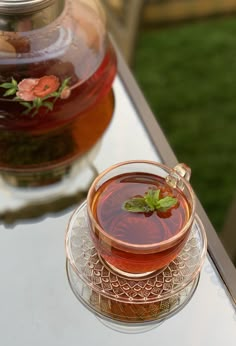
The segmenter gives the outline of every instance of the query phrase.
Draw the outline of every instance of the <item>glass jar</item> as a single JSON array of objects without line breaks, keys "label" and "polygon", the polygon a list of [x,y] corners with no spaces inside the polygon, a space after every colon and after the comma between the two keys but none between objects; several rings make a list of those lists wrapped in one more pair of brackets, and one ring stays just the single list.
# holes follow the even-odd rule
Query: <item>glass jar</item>
[{"label": "glass jar", "polygon": [[0,175],[11,184],[18,186],[38,186],[51,184],[59,180],[70,171],[71,165],[87,153],[98,141],[111,121],[114,105],[112,85],[116,72],[116,58],[114,50],[106,32],[105,20],[103,12],[95,0],[15,0],[13,1],[0,1],[0,138]]}]

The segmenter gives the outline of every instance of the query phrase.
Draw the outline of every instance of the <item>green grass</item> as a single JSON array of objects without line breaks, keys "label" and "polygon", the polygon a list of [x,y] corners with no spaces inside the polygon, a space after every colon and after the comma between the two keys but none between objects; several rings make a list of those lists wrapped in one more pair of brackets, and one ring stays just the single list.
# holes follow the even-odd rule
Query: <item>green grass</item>
[{"label": "green grass", "polygon": [[179,161],[186,162],[192,169],[192,184],[211,220],[217,231],[221,231],[229,207],[236,192],[235,187],[236,163],[236,18],[222,18],[168,28],[142,31],[139,36],[137,48],[135,54],[134,73],[157,119],[164,131]]}]

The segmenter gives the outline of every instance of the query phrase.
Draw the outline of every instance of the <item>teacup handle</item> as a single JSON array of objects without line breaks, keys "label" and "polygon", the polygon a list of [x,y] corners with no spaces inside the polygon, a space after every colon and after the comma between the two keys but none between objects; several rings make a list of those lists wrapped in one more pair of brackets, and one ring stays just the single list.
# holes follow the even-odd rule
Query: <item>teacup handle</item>
[{"label": "teacup handle", "polygon": [[185,179],[185,180],[190,181],[191,173],[191,168],[184,163],[181,163],[177,165],[174,168],[174,169],[179,175]]},{"label": "teacup handle", "polygon": [[177,165],[172,169],[176,172],[174,172],[170,174],[166,177],[166,181],[168,184],[169,185],[174,188],[178,187],[179,189],[184,190],[184,184],[180,177],[184,178],[185,180],[189,182],[191,175],[191,168],[189,167],[184,163],[181,163]]}]

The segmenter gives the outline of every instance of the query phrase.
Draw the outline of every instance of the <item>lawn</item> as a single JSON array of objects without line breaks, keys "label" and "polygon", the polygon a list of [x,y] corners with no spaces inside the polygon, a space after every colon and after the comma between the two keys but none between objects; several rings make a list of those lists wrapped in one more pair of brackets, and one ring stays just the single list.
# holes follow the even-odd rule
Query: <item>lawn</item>
[{"label": "lawn", "polygon": [[139,35],[133,68],[134,73],[157,119],[164,131],[179,161],[186,162],[192,169],[192,184],[217,231],[221,231],[229,207],[236,193],[235,183],[236,167],[236,18],[218,18],[174,27],[142,30]]}]

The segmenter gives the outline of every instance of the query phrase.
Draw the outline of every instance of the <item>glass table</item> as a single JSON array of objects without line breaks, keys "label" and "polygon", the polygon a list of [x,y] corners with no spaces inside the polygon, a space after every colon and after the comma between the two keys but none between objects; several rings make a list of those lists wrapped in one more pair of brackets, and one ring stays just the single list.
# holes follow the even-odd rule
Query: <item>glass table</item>
[{"label": "glass table", "polygon": [[[0,214],[1,218],[0,233],[0,272],[1,276],[0,293],[0,316],[1,344],[5,346],[47,345],[52,346],[97,345],[127,345],[131,343],[137,345],[149,344],[194,346],[215,345],[236,345],[236,271],[216,235],[204,211],[198,201],[198,211],[205,225],[209,244],[208,255],[202,270],[199,284],[193,297],[184,309],[155,329],[143,334],[126,335],[107,328],[76,299],[69,285],[66,273],[66,263],[64,243],[65,232],[70,216],[78,201],[55,210],[48,205],[41,214],[39,211],[43,208],[43,201],[38,205],[35,200],[30,202],[2,185],[0,197]],[[151,112],[130,72],[120,56],[118,56],[119,72],[114,84],[114,91],[116,102],[114,117],[98,148],[88,158],[89,164],[99,172],[116,162],[134,159],[145,159],[163,162],[172,167],[177,161],[163,134]],[[29,203],[39,212],[28,216],[16,211],[26,210]],[[76,180],[72,180],[64,192],[69,197],[74,193]],[[93,175],[90,170],[91,177],[85,175],[81,190]],[[18,215],[10,220],[9,215]]]}]

